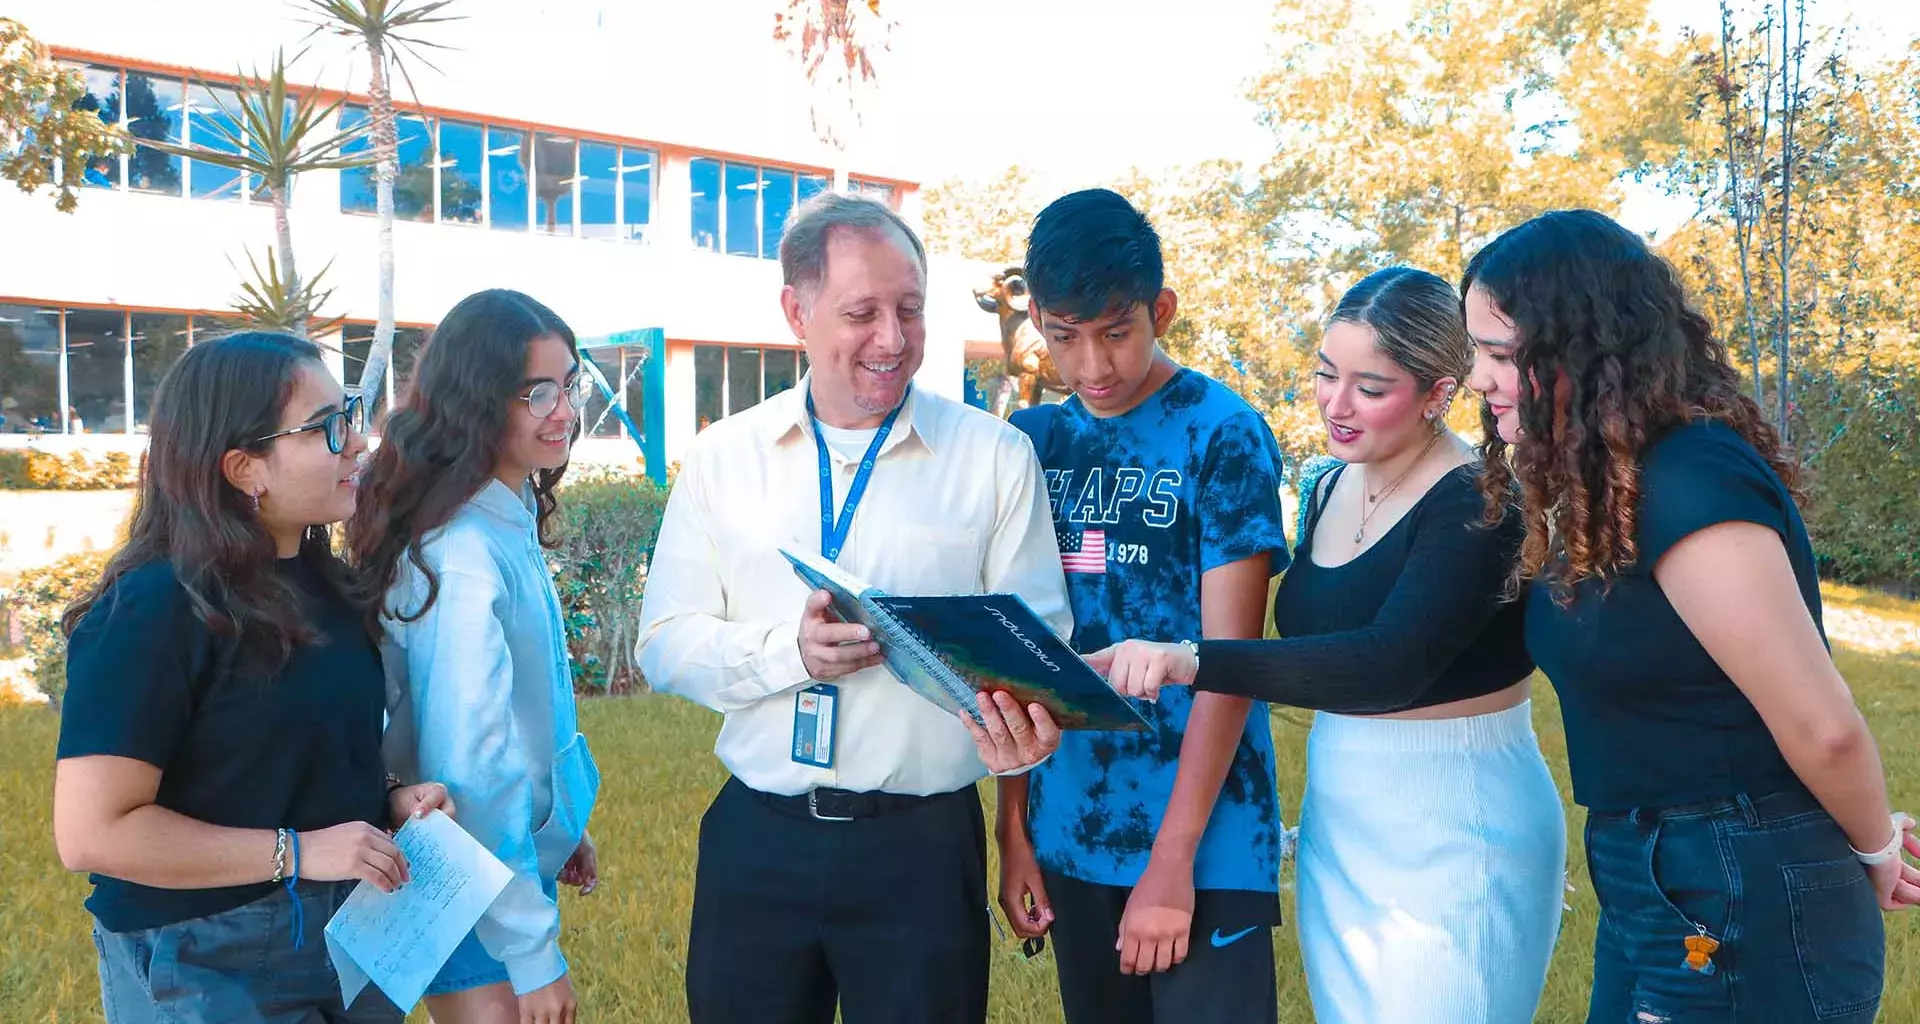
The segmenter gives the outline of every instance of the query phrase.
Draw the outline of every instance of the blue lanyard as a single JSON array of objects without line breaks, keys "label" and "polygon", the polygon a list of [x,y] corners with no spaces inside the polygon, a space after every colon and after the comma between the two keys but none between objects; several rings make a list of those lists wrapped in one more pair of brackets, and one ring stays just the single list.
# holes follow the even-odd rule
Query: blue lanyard
[{"label": "blue lanyard", "polygon": [[900,404],[893,409],[881,424],[869,445],[851,482],[837,522],[833,512],[833,484],[829,449],[822,434],[811,393],[807,395],[806,403],[817,448],[821,512],[821,554],[828,560],[836,563],[849,534],[854,514],[866,490],[878,455],[905,403],[911,388],[910,384]]}]

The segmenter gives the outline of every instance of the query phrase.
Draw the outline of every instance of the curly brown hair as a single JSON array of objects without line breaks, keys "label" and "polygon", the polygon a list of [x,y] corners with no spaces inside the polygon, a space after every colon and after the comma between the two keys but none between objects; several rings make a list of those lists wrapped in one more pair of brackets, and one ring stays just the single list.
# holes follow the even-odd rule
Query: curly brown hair
[{"label": "curly brown hair", "polygon": [[1708,318],[1691,305],[1676,270],[1637,235],[1602,214],[1586,210],[1547,212],[1505,232],[1473,256],[1462,278],[1461,295],[1478,287],[1518,331],[1512,357],[1522,384],[1517,411],[1526,441],[1511,447],[1500,437],[1491,411],[1481,410],[1485,441],[1481,484],[1491,522],[1508,510],[1514,483],[1519,483],[1527,532],[1515,569],[1516,583],[1534,579],[1553,585],[1557,600],[1568,600],[1572,586],[1586,580],[1608,580],[1636,565],[1641,457],[1667,431],[1700,420],[1721,420],[1752,445],[1790,489],[1797,484],[1798,466],[1754,401],[1742,393],[1740,377]]},{"label": "curly brown hair", "polygon": [[[574,332],[550,309],[517,290],[489,289],[463,298],[435,327],[415,367],[406,400],[388,417],[384,437],[362,477],[358,505],[345,530],[348,559],[354,570],[354,592],[377,631],[382,614],[407,623],[423,617],[437,599],[441,582],[422,554],[427,536],[445,525],[493,477],[516,393],[522,388],[528,347],[541,336],[557,336],[578,354]],[[566,468],[535,471],[530,480],[536,513],[536,533],[543,547],[558,543],[549,533],[549,522],[559,504],[554,492]],[[403,557],[420,570],[428,585],[418,607],[388,606],[388,595],[400,576]]]}]

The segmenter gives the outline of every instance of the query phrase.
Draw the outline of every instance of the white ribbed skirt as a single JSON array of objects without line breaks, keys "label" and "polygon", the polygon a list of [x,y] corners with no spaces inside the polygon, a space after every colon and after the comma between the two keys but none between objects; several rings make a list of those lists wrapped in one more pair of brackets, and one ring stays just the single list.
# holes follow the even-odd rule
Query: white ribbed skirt
[{"label": "white ribbed skirt", "polygon": [[1394,720],[1319,713],[1311,732],[1297,856],[1297,928],[1316,1018],[1323,1024],[1514,1024],[1533,1020],[1561,919],[1566,863],[1566,833],[1562,805],[1533,733],[1529,701],[1507,711],[1453,720]]}]

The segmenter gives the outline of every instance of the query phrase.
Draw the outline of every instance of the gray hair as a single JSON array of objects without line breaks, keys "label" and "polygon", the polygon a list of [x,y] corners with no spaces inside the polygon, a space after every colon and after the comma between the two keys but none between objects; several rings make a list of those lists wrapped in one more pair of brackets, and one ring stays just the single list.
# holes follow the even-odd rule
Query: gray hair
[{"label": "gray hair", "polygon": [[891,229],[904,237],[924,276],[927,267],[925,250],[921,241],[908,223],[889,207],[872,199],[830,192],[821,193],[800,206],[789,218],[780,243],[778,254],[785,284],[795,289],[803,309],[808,309],[819,293],[827,275],[827,248],[836,229],[885,236]]}]

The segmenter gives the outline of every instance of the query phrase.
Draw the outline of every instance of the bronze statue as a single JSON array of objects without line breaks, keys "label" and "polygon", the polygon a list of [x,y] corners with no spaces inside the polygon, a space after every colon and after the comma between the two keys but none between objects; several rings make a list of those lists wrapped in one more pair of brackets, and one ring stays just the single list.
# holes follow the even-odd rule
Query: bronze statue
[{"label": "bronze statue", "polygon": [[1043,339],[1031,322],[1029,311],[1029,295],[1022,268],[1014,266],[995,274],[988,288],[974,290],[977,305],[985,312],[994,313],[998,318],[1003,356],[1003,365],[992,404],[994,414],[1004,419],[1014,410],[1016,397],[1020,399],[1023,407],[1041,404],[1045,399],[1044,391],[1063,392],[1067,390],[1051,360]]}]

